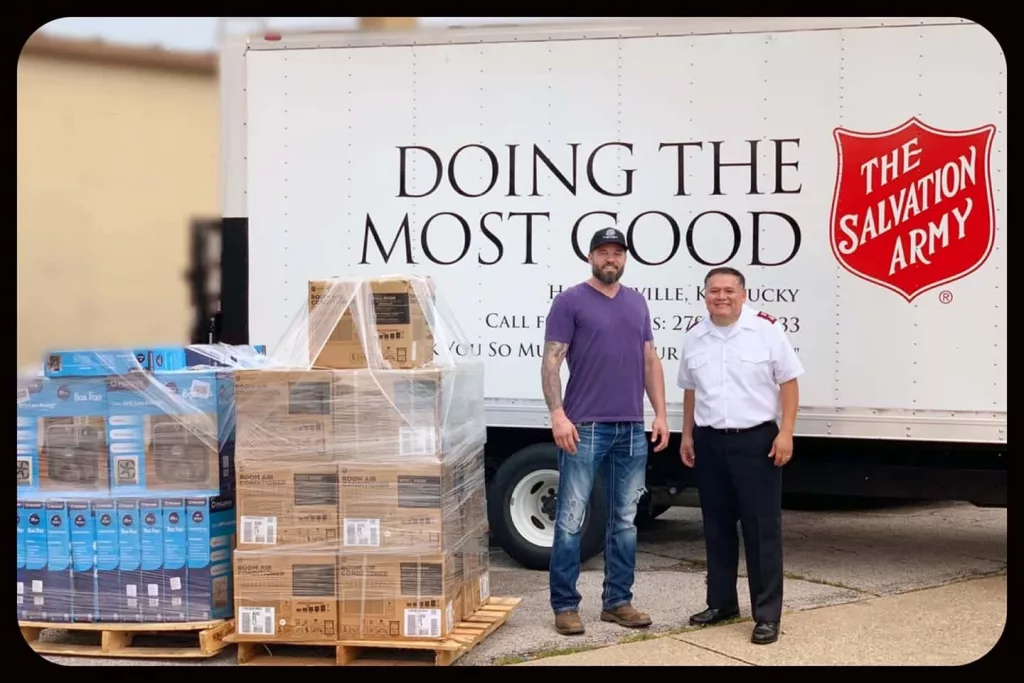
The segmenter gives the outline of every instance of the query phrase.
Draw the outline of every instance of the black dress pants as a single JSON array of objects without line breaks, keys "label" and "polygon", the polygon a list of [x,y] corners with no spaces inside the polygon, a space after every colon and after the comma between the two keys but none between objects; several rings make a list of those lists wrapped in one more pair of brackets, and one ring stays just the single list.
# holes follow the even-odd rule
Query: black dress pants
[{"label": "black dress pants", "polygon": [[752,615],[755,621],[780,622],[783,596],[783,569],[781,503],[782,471],[769,456],[773,442],[779,431],[776,423],[770,422],[742,431],[717,430],[705,427],[694,427],[695,470],[703,519],[707,562],[707,606],[713,609],[730,609],[738,606],[737,585],[739,553],[737,521],[742,529]]}]

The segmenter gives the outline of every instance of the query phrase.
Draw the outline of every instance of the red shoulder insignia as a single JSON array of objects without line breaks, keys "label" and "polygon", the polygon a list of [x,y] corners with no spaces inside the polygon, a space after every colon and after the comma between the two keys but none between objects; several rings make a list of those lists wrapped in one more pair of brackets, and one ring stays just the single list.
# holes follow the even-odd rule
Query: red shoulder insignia
[{"label": "red shoulder insignia", "polygon": [[762,311],[757,312],[757,317],[767,320],[769,323],[774,324],[777,319],[768,314]]}]

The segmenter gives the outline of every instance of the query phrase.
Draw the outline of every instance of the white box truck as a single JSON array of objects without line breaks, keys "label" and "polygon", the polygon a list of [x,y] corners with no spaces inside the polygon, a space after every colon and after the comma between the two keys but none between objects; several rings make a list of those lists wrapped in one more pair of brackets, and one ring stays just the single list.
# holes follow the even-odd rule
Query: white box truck
[{"label": "white box truck", "polygon": [[[306,299],[307,280],[334,275],[371,276],[401,272],[432,277],[471,344],[452,350],[486,358],[487,469],[491,532],[505,550],[527,567],[547,568],[559,474],[539,377],[544,319],[555,293],[590,276],[584,253],[588,237],[600,227],[617,226],[628,234],[630,254],[623,281],[646,295],[664,367],[673,439],[668,450],[651,456],[641,521],[679,503],[694,483],[677,456],[682,400],[675,383],[681,336],[706,313],[701,283],[709,268],[728,263],[746,274],[750,306],[775,316],[805,364],[794,457],[784,476],[786,494],[862,495],[1006,505],[1006,204],[1006,61],[991,33],[962,19],[634,19],[590,25],[498,25],[388,33],[327,32],[252,36],[225,44],[222,56],[224,188],[219,339],[228,343],[267,343],[271,354]],[[604,490],[597,486],[582,546],[586,558],[602,550]]]}]

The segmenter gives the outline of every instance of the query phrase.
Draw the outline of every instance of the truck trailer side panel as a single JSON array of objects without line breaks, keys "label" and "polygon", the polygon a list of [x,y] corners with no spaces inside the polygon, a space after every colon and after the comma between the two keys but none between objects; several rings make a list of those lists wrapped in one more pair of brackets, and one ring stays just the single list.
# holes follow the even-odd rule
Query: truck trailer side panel
[{"label": "truck trailer side panel", "polygon": [[554,293],[589,276],[583,253],[593,231],[613,224],[626,231],[632,246],[623,281],[646,295],[665,371],[673,430],[680,427],[681,396],[675,385],[681,335],[705,313],[701,281],[709,268],[727,263],[746,273],[751,306],[777,317],[806,366],[797,431],[802,435],[1004,443],[1006,438],[1006,79],[1004,54],[985,28],[962,20],[897,21],[819,20],[812,30],[790,30],[776,19],[767,30],[745,19],[729,34],[707,23],[667,20],[663,25],[601,30],[524,28],[405,37],[313,36],[273,42],[254,39],[244,52],[244,74],[224,86],[239,125],[225,129],[236,154],[227,161],[232,208],[248,217],[249,338],[275,346],[305,306],[307,280],[330,275],[370,276],[404,271],[433,277],[459,328],[441,356],[479,354],[487,358],[488,419],[492,426],[541,427],[548,425],[538,378],[544,319]]}]

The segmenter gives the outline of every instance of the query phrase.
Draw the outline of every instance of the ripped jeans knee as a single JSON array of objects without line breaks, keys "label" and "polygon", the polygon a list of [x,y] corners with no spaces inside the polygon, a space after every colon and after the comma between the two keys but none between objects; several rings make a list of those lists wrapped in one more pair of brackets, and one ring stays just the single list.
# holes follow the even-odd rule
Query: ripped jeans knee
[{"label": "ripped jeans knee", "polygon": [[635,525],[635,520],[640,502],[647,491],[644,485],[632,488],[627,498],[621,500],[620,504],[614,512],[614,529],[632,529]]},{"label": "ripped jeans knee", "polygon": [[586,502],[579,499],[575,496],[569,495],[559,502],[556,526],[567,534],[576,535],[580,533],[582,529],[585,517],[586,507]]}]

